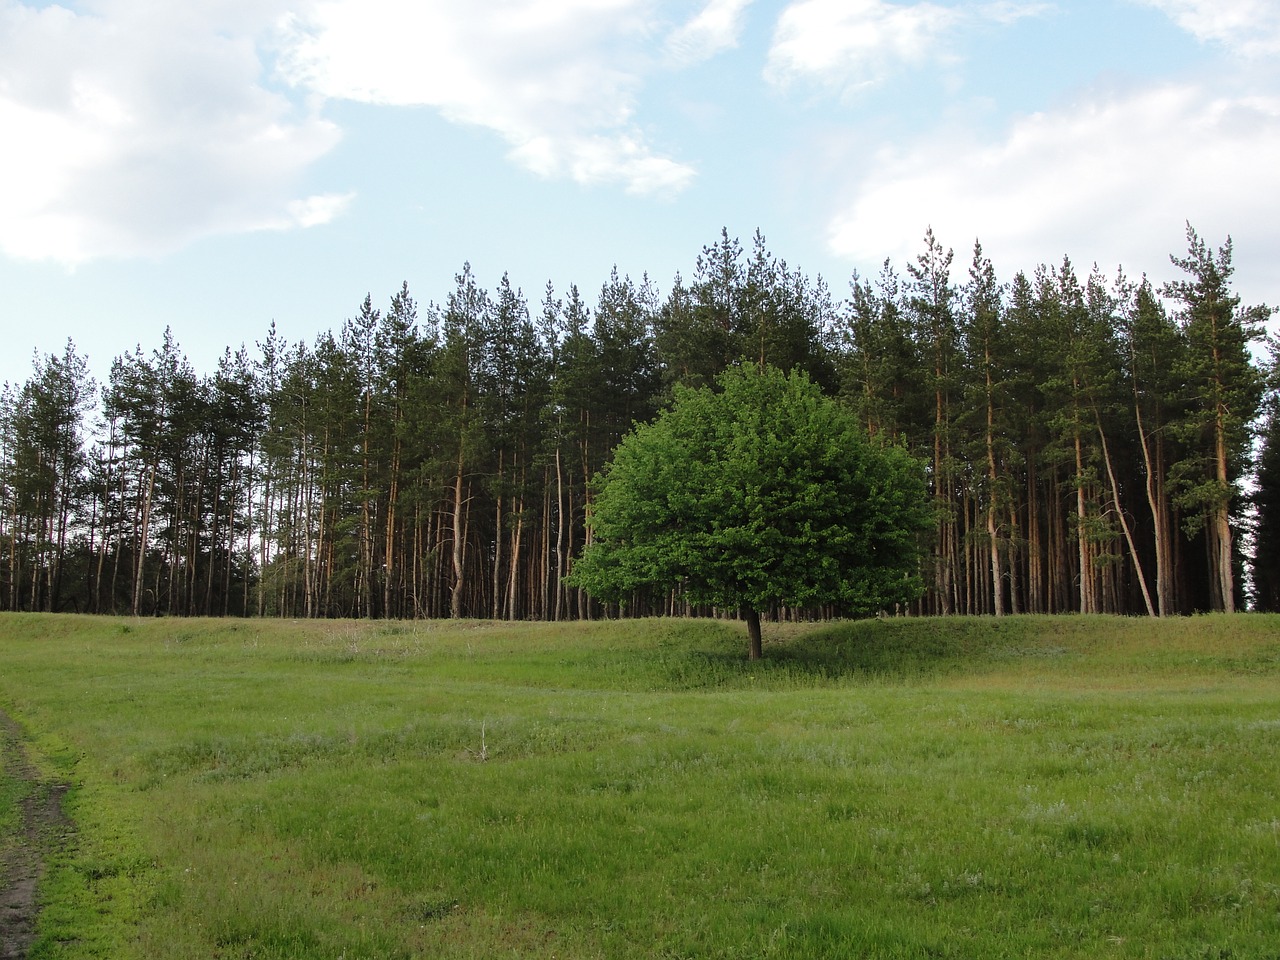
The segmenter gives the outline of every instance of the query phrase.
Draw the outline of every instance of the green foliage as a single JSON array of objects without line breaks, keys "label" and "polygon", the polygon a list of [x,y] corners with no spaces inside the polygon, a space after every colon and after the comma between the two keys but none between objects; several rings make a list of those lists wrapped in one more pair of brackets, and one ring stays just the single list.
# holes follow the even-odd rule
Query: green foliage
[{"label": "green foliage", "polygon": [[[1227,608],[1238,600],[1261,378],[1250,347],[1271,311],[1244,307],[1231,289],[1231,243],[1214,252],[1190,229],[1184,279],[1157,292],[1145,281],[1077,275],[1069,259],[1002,282],[977,243],[966,283],[953,283],[953,253],[929,230],[922,251],[898,276],[889,260],[874,279],[853,278],[844,302],[834,302],[826,284],[772,255],[759,231],[745,246],[725,228],[663,296],[652,279],[612,272],[590,305],[573,285],[560,297],[549,283],[538,311],[506,274],[492,291],[464,264],[453,290],[421,311],[403,284],[383,309],[367,294],[340,330],[288,346],[273,327],[255,353],[229,347],[212,375],[198,375],[167,330],[159,347],[118,356],[102,393],[101,421],[93,423],[94,386],[72,345],[62,357],[38,358],[30,381],[0,388],[0,604],[4,609],[322,617],[493,616],[558,620],[598,616],[602,606],[563,579],[589,539],[595,477],[623,437],[672,401],[675,386],[715,388],[716,378],[738,363],[803,372],[828,396],[836,394],[876,442],[898,444],[927,463],[935,527],[920,571],[927,588],[913,613],[1128,612],[1186,613]],[[628,615],[663,612],[691,594],[628,594]],[[734,574],[759,594],[760,564],[739,549]]]},{"label": "green foliage", "polygon": [[1257,488],[1254,497],[1257,508],[1257,527],[1255,539],[1254,568],[1255,603],[1258,610],[1280,613],[1280,404],[1274,401],[1262,442],[1257,481]]},{"label": "green foliage", "polygon": [[1239,496],[1235,486],[1248,458],[1253,422],[1259,411],[1264,392],[1263,375],[1251,359],[1250,344],[1262,338],[1265,322],[1272,312],[1268,307],[1242,308],[1240,296],[1231,289],[1233,247],[1230,238],[1216,252],[1187,224],[1188,256],[1170,259],[1189,276],[1166,285],[1162,292],[1181,305],[1178,317],[1188,347],[1178,358],[1177,372],[1185,385],[1187,401],[1178,430],[1191,447],[1191,453],[1175,470],[1179,504],[1190,512],[1189,523],[1203,522],[1203,513],[1226,508]]},{"label": "green foliage", "polygon": [[842,350],[840,354],[841,393],[870,434],[889,438],[895,441],[906,438],[912,425],[922,419],[906,398],[915,398],[914,381],[919,378],[919,359],[907,318],[901,308],[900,282],[887,260],[875,284],[854,275],[841,324]]},{"label": "green foliage", "polygon": [[634,592],[651,588],[682,590],[694,603],[761,611],[780,605],[806,607],[832,603],[850,613],[864,613],[912,600],[918,593],[919,535],[929,522],[922,467],[898,447],[873,445],[851,415],[827,397],[801,372],[786,374],[775,368],[737,367],[718,377],[718,390],[678,388],[671,408],[624,439],[602,477],[592,519],[596,537],[574,570],[570,581],[603,600],[623,601]]},{"label": "green foliage", "polygon": [[825,388],[836,383],[829,329],[836,310],[823,280],[812,280],[768,251],[764,236],[757,230],[748,257],[739,241],[722,228],[719,241],[705,247],[696,260],[693,280],[687,287],[680,277],[656,319],[655,340],[666,381],[697,387],[710,384],[727,368],[738,362],[752,361],[789,371],[799,368]]}]

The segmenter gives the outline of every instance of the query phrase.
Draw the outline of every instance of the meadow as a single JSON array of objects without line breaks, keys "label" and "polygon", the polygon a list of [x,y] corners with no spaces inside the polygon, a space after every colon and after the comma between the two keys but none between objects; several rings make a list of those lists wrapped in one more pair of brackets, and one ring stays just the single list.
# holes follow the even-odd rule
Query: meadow
[{"label": "meadow", "polygon": [[0,615],[0,708],[18,723],[40,782],[0,777],[0,850],[13,843],[20,794],[63,782],[74,831],[49,854],[34,958],[847,958],[1158,958],[1164,960],[1259,960],[1280,955],[1280,616],[1235,615],[1159,621],[1100,617],[1033,617],[765,625],[765,659],[748,663],[740,624],[683,620],[549,624],[122,619]]}]

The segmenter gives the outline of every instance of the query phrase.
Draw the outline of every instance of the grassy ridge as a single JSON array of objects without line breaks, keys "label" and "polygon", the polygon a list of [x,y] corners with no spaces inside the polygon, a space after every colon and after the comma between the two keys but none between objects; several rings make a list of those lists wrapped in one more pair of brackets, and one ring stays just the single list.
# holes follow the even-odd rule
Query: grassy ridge
[{"label": "grassy ridge", "polygon": [[1276,958],[1280,949],[1280,618],[911,620],[774,628],[762,662],[744,660],[744,634],[732,624],[680,621],[555,625],[147,621],[10,615],[0,619],[0,705],[23,722],[44,762],[78,784],[70,800],[80,839],[53,868],[39,956],[78,957],[1041,957]]}]

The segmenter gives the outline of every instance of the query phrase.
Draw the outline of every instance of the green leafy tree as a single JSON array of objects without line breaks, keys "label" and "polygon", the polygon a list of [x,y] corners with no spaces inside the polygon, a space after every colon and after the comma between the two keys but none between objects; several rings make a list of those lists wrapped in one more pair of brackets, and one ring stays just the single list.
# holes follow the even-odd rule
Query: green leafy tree
[{"label": "green leafy tree", "polygon": [[650,424],[639,426],[624,438],[601,477],[593,518],[595,539],[573,571],[572,580],[599,599],[620,602],[647,588],[680,589],[695,603],[740,609],[749,628],[751,659],[761,657],[760,613],[779,606],[806,607],[832,604],[845,613],[865,613],[913,600],[923,590],[919,576],[920,536],[932,523],[922,465],[899,447],[872,444],[854,415],[824,395],[805,373],[752,366],[727,369],[714,388],[677,388],[673,405]]}]

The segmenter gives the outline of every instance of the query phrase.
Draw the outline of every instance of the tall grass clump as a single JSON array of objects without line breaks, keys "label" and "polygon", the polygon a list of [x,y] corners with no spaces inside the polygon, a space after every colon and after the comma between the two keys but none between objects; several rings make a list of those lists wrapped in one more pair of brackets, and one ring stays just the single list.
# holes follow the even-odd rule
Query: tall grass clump
[{"label": "tall grass clump", "polygon": [[39,955],[65,957],[563,957],[967,957],[1275,958],[1280,937],[1280,618],[1246,615],[1163,621],[1098,617],[910,620],[774,625],[761,661],[749,662],[737,623],[681,620],[555,624],[119,620],[28,616],[0,617],[0,705],[23,724],[31,749],[70,781],[77,837],[51,869]]}]

